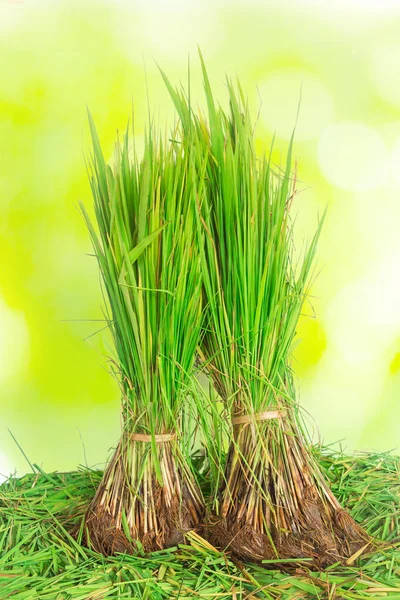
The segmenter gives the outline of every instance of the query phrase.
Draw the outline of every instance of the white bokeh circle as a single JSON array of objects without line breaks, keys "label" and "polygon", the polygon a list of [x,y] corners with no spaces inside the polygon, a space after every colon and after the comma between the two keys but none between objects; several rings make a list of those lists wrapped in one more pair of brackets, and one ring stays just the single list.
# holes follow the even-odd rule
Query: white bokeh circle
[{"label": "white bokeh circle", "polygon": [[192,2],[186,2],[182,0],[174,0],[170,2],[155,0],[148,2],[142,0],[137,4],[122,4],[123,9],[117,14],[118,41],[125,55],[136,63],[143,65],[144,56],[151,56],[155,59],[145,63],[148,70],[157,69],[156,60],[162,60],[162,64],[170,63],[182,65],[186,63],[189,57],[197,58],[199,46],[206,60],[213,56],[219,47],[224,37],[224,24],[213,5],[198,1]]},{"label": "white bokeh circle", "polygon": [[334,105],[332,95],[326,86],[319,78],[308,72],[301,69],[280,69],[270,74],[258,87],[262,103],[261,112],[261,119],[270,131],[274,131],[279,138],[290,139],[295,124],[298,107],[300,99],[300,108],[295,135],[296,141],[304,141],[316,138],[325,127],[332,121],[334,113]]},{"label": "white bokeh circle", "polygon": [[386,41],[375,48],[372,59],[372,74],[379,94],[386,100],[393,104],[400,106],[400,87],[399,83],[400,63],[400,42],[396,41]]},{"label": "white bokeh circle", "polygon": [[373,128],[361,122],[355,121],[342,121],[330,125],[323,131],[318,144],[318,164],[325,178],[336,187],[350,191],[365,191],[377,188],[385,183],[387,177],[388,153],[384,142],[380,134]]},{"label": "white bokeh circle", "polygon": [[362,364],[373,362],[377,365],[386,360],[384,356],[385,350],[393,344],[397,337],[400,325],[400,314],[398,308],[400,304],[400,282],[397,276],[400,253],[400,247],[396,249],[388,248],[378,261],[371,262],[362,277],[341,288],[331,301],[326,311],[325,320],[328,339],[347,363],[354,364]]}]

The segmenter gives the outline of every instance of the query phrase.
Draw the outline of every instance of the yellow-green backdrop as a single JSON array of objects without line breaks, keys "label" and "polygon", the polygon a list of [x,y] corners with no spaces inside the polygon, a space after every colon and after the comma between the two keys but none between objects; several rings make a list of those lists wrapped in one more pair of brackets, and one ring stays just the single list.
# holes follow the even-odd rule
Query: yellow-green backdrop
[{"label": "yellow-green backdrop", "polygon": [[101,300],[97,270],[83,221],[77,208],[78,200],[91,201],[82,154],[89,149],[86,104],[91,108],[107,153],[111,155],[116,130],[124,128],[134,104],[136,134],[141,137],[147,116],[147,95],[161,125],[175,117],[156,68],[159,62],[173,81],[186,80],[188,57],[190,53],[193,95],[202,102],[196,46],[200,44],[219,100],[225,101],[224,74],[238,75],[259,120],[257,144],[261,153],[276,132],[275,161],[282,159],[294,123],[300,90],[302,95],[295,147],[302,193],[296,198],[298,244],[310,233],[326,203],[330,206],[319,249],[320,274],[313,288],[313,307],[298,328],[302,341],[295,354],[302,404],[314,419],[315,433],[329,443],[342,439],[347,447],[388,449],[399,445],[400,401],[400,235],[400,71],[399,4],[382,0],[293,1],[152,0],[95,2],[6,0],[0,2],[0,389],[0,473],[28,468],[7,429],[11,430],[30,459],[48,469],[70,469],[86,460],[88,464],[103,463],[119,432],[118,388],[104,368],[107,349],[102,334],[93,335],[101,326]]}]

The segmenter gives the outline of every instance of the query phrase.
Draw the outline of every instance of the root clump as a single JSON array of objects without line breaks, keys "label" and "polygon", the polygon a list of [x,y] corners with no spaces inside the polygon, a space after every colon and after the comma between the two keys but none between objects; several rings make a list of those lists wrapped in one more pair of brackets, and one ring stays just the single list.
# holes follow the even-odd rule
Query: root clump
[{"label": "root clump", "polygon": [[[279,559],[307,559],[307,565],[311,567],[324,568],[337,562],[344,562],[364,547],[368,547],[369,537],[365,532],[340,505],[323,478],[317,465],[303,443],[299,432],[295,435],[295,427],[282,421],[267,425],[262,441],[255,439],[249,428],[237,432],[236,441],[232,443],[225,472],[225,483],[220,491],[218,517],[215,513],[208,520],[205,530],[205,536],[216,548],[225,549],[241,560],[257,562],[272,560],[275,568]],[[259,453],[254,450],[257,443],[265,447]],[[270,458],[273,452],[276,460],[271,465]]]},{"label": "root clump", "polygon": [[[112,555],[118,552],[134,553],[141,549],[147,553],[174,546],[184,541],[185,533],[197,527],[203,516],[203,499],[192,475],[183,461],[176,445],[169,443],[160,445],[158,458],[162,475],[162,483],[157,479],[149,448],[143,448],[144,444],[131,442],[131,447],[120,444],[104,474],[102,481],[85,515],[84,541],[94,549],[105,555]],[[128,469],[129,458],[132,468]]]}]

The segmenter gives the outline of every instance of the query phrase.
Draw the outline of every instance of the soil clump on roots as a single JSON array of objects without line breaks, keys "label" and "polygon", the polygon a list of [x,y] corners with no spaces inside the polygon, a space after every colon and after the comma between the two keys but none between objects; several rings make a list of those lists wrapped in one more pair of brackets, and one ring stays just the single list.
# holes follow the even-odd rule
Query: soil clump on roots
[{"label": "soil clump on roots", "polygon": [[[241,560],[259,562],[273,559],[275,568],[278,559],[307,559],[307,566],[323,568],[338,562],[344,562],[364,547],[369,547],[367,534],[340,505],[325,481],[315,461],[307,449],[296,426],[286,418],[262,424],[262,436],[254,435],[251,426],[236,428],[234,441],[231,445],[225,470],[225,482],[219,492],[219,515],[210,516],[204,534],[216,548],[225,549]],[[263,446],[262,451],[256,452],[257,445]]]},{"label": "soil clump on roots", "polygon": [[[201,495],[188,468],[184,463],[174,442],[157,444],[159,464],[162,477],[162,484],[157,478],[148,443],[134,442],[129,444],[120,443],[104,474],[95,496],[89,506],[85,516],[84,542],[103,555],[112,555],[118,552],[135,553],[140,547],[147,553],[174,546],[184,541],[185,533],[198,527],[204,511]],[[138,469],[132,469],[132,464]]]}]

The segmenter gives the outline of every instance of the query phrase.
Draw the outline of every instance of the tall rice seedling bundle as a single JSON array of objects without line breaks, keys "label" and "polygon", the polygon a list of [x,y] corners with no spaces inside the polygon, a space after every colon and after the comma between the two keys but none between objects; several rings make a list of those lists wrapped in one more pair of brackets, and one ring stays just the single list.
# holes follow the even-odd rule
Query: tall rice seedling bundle
[{"label": "tall rice seedling bundle", "polygon": [[313,260],[321,228],[322,219],[309,245],[296,260],[290,207],[296,190],[291,168],[292,140],[284,170],[275,173],[269,156],[257,159],[254,144],[254,127],[246,100],[240,87],[227,80],[230,109],[227,114],[215,103],[206,70],[202,62],[204,83],[208,110],[208,119],[192,111],[187,94],[183,89],[175,89],[162,74],[181,119],[183,141],[188,158],[193,156],[201,171],[206,156],[206,198],[201,207],[201,223],[205,234],[202,252],[203,286],[205,309],[204,333],[200,346],[201,358],[231,419],[232,435],[222,483],[215,495],[214,515],[208,522],[208,535],[215,546],[229,549],[241,558],[258,561],[290,558],[307,559],[320,567],[353,556],[368,544],[368,537],[341,506],[329,488],[308,448],[307,435],[296,400],[291,361],[291,355],[298,322],[310,285]]},{"label": "tall rice seedling bundle", "polygon": [[85,517],[84,536],[93,547],[106,555],[141,548],[149,552],[181,542],[184,532],[196,526],[203,515],[203,500],[188,458],[189,448],[182,434],[183,404],[186,397],[201,326],[201,270],[196,231],[195,198],[201,196],[195,171],[184,158],[182,147],[168,143],[154,134],[151,126],[146,134],[143,158],[139,160],[135,151],[130,149],[130,137],[127,131],[122,142],[116,145],[114,166],[106,165],[93,121],[89,116],[94,151],[89,169],[97,228],[83,209],[102,277],[105,294],[106,320],[112,334],[116,354],[110,359],[111,369],[119,384],[122,400],[122,435]]}]

